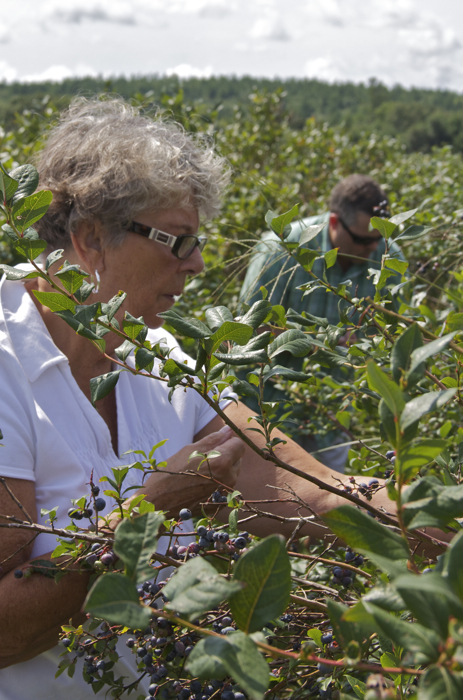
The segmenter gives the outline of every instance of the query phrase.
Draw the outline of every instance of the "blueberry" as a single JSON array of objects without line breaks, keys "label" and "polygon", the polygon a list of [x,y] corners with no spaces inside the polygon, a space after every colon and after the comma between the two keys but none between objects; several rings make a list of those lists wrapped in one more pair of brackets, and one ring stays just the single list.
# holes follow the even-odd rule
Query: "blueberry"
[{"label": "blueberry", "polygon": [[204,549],[208,547],[210,543],[208,539],[206,537],[202,537],[199,539],[199,543],[198,543],[200,548]]},{"label": "blueberry", "polygon": [[197,534],[200,538],[203,537],[205,537],[207,534],[207,529],[205,526],[201,525],[199,526],[198,526],[196,530]]},{"label": "blueberry", "polygon": [[318,670],[321,675],[329,675],[333,672],[332,671],[331,667],[325,664],[319,662],[317,665]]},{"label": "blueberry", "polygon": [[393,456],[390,461],[391,461],[391,462],[394,466],[396,461],[396,456]]},{"label": "blueberry", "polygon": [[297,652],[301,650],[301,642],[297,641],[293,643],[292,651]]},{"label": "blueberry", "polygon": [[368,485],[365,483],[363,482],[358,485],[358,489],[361,494],[365,494],[366,493],[368,489]]},{"label": "blueberry", "polygon": [[226,627],[231,625],[232,623],[232,619],[230,616],[226,616],[222,618],[221,623],[223,627]]},{"label": "blueberry", "polygon": [[178,546],[174,545],[169,548],[167,552],[168,556],[172,557],[172,558],[176,559],[178,554]]},{"label": "blueberry", "polygon": [[394,450],[390,450],[386,452],[386,455],[385,455],[388,460],[390,460],[395,456],[395,452]]},{"label": "blueberry", "polygon": [[244,537],[247,541],[248,539],[249,541],[250,537],[248,532],[244,531],[245,532],[240,532],[239,535],[240,537]]},{"label": "blueberry", "polygon": [[98,559],[98,555],[95,553],[91,554],[86,557],[86,562],[91,566],[93,566]]},{"label": "blueberry", "polygon": [[198,554],[200,550],[200,546],[196,543],[190,543],[188,546],[188,551],[193,554]]},{"label": "blueberry", "polygon": [[156,645],[157,647],[161,647],[166,645],[167,641],[165,637],[160,637],[156,639]]},{"label": "blueberry", "polygon": [[151,595],[155,595],[160,591],[160,587],[156,583],[152,583],[150,587],[150,591],[149,591]]},{"label": "blueberry", "polygon": [[100,543],[96,543],[91,546],[91,551],[93,552],[98,551],[101,547],[102,545]]},{"label": "blueberry", "polygon": [[222,629],[221,632],[223,635],[227,635],[235,631],[235,630],[233,627],[229,626]]},{"label": "blueberry", "polygon": [[179,700],[188,700],[189,696],[190,698],[190,693],[189,689],[184,688],[179,692],[178,696]]},{"label": "blueberry", "polygon": [[109,553],[104,553],[100,558],[100,560],[104,565],[109,566],[114,563],[114,557]]},{"label": "blueberry", "polygon": [[162,617],[159,617],[157,620],[157,624],[159,628],[164,629],[166,629],[169,625],[169,623],[167,619]]},{"label": "blueberry", "polygon": [[376,479],[370,479],[369,483],[369,487],[374,489],[378,488],[379,484],[379,481]]},{"label": "blueberry", "polygon": [[103,511],[106,506],[106,502],[103,498],[99,497],[101,498],[97,498],[94,503],[95,510],[98,512]]},{"label": "blueberry", "polygon": [[333,576],[338,578],[342,578],[343,573],[343,569],[342,569],[338,566],[337,566],[333,568]]},{"label": "blueberry", "polygon": [[159,686],[155,683],[153,683],[149,685],[148,691],[150,694],[150,696],[154,696]]},{"label": "blueberry", "polygon": [[96,665],[96,669],[99,671],[104,671],[106,667],[106,663],[104,660],[100,660]]},{"label": "blueberry", "polygon": [[223,691],[220,697],[221,697],[221,700],[233,700],[235,699],[235,695],[233,691],[231,691],[225,690],[227,691]]},{"label": "blueberry", "polygon": [[157,675],[161,678],[163,678],[167,676],[168,672],[165,666],[159,666],[157,670]]},{"label": "blueberry", "polygon": [[220,531],[222,532],[217,533],[217,540],[220,542],[224,543],[228,541],[229,540],[229,536],[228,532],[224,531]]},{"label": "blueberry", "polygon": [[344,576],[342,580],[342,582],[343,586],[347,588],[348,587],[353,584],[352,583],[353,579],[352,580],[351,576]]},{"label": "blueberry", "polygon": [[151,665],[153,661],[153,656],[152,658],[151,654],[145,654],[142,659],[143,663],[147,666]]},{"label": "blueberry", "polygon": [[333,635],[330,633],[328,633],[321,636],[321,643],[324,645],[331,643],[333,639]]},{"label": "blueberry", "polygon": [[177,641],[174,646],[176,652],[179,656],[183,656],[185,651],[185,645],[183,642],[179,641]]},{"label": "blueberry", "polygon": [[191,519],[192,515],[190,510],[186,508],[184,508],[180,510],[179,515],[179,519],[182,520],[186,520]]},{"label": "blueberry", "polygon": [[187,646],[185,649],[185,656],[188,656],[191,652],[193,650],[193,646]]},{"label": "blueberry", "polygon": [[139,584],[135,587],[137,588],[137,592],[140,597],[144,595],[143,585],[141,584]]},{"label": "blueberry", "polygon": [[332,585],[340,585],[342,582],[341,578],[337,577],[338,576],[333,576],[332,581],[331,580]]},{"label": "blueberry", "polygon": [[227,496],[223,495],[224,496],[221,496],[218,502],[221,503],[227,503],[228,501]]},{"label": "blueberry", "polygon": [[212,529],[207,532],[206,539],[210,542],[212,542],[215,534],[216,534],[216,530]]},{"label": "blueberry", "polygon": [[63,638],[61,641],[61,643],[64,645],[62,646],[68,647],[72,644],[71,640],[68,638]]},{"label": "blueberry", "polygon": [[361,555],[357,555],[354,561],[354,564],[355,566],[359,566],[363,565],[364,561],[364,557]]},{"label": "blueberry", "polygon": [[385,478],[387,478],[391,477],[394,473],[394,469],[386,469],[384,474]]},{"label": "blueberry", "polygon": [[96,497],[99,495],[100,491],[100,487],[96,485],[92,485],[91,487],[91,491],[93,496]]},{"label": "blueberry", "polygon": [[247,540],[242,536],[240,536],[236,538],[234,542],[234,546],[238,549],[242,549],[246,547],[247,543]]},{"label": "blueberry", "polygon": [[202,683],[197,680],[193,680],[190,684],[190,689],[192,693],[198,693],[200,692],[202,688]]},{"label": "blueberry", "polygon": [[354,552],[350,551],[346,551],[345,556],[345,561],[348,563],[354,560],[356,556],[356,555]]},{"label": "blueberry", "polygon": [[142,657],[146,655],[146,649],[143,647],[139,647],[137,651],[137,655],[140,657]]},{"label": "blueberry", "polygon": [[83,517],[87,518],[91,518],[91,517],[93,513],[93,509],[89,507],[90,508],[86,508],[83,512]]},{"label": "blueberry", "polygon": [[184,546],[180,546],[177,550],[177,556],[180,557],[184,557],[185,555],[188,551],[188,547]]},{"label": "blueberry", "polygon": [[243,693],[239,692],[235,692],[234,695],[235,700],[245,700],[245,697]]},{"label": "blueberry", "polygon": [[14,571],[14,576],[17,580],[18,579],[22,578],[24,574],[22,569],[18,569]]},{"label": "blueberry", "polygon": [[82,516],[81,515],[79,511],[73,507],[74,508],[70,508],[67,513],[68,517],[72,518],[73,519],[81,519]]},{"label": "blueberry", "polygon": [[211,499],[213,503],[217,503],[220,502],[221,497],[221,493],[219,491],[215,491],[212,495]]},{"label": "blueberry", "polygon": [[135,644],[135,640],[132,638],[128,638],[126,642],[126,646],[129,648],[133,648]]}]

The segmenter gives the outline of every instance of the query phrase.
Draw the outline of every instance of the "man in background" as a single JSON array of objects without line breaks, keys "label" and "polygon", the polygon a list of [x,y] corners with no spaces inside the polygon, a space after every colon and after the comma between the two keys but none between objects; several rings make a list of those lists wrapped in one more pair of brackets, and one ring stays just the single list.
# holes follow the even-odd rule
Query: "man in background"
[{"label": "man in background", "polygon": [[[327,282],[335,288],[340,284],[350,280],[349,290],[352,297],[374,297],[375,289],[369,268],[380,269],[382,256],[386,247],[385,240],[378,231],[370,228],[370,219],[374,216],[386,218],[390,215],[387,195],[377,182],[365,175],[352,174],[338,183],[330,195],[329,212],[293,223],[287,242],[299,242],[302,233],[307,227],[324,224],[320,232],[304,246],[320,252],[322,256],[316,259],[311,272],[321,279],[325,271]],[[282,304],[286,310],[290,308],[299,313],[306,312],[314,316],[327,319],[330,324],[336,326],[340,321],[339,297],[318,286],[307,295],[299,287],[314,278],[279,246],[277,235],[267,231],[257,245],[246,274],[240,296],[240,300],[250,305],[262,297],[261,286],[268,291],[267,299],[273,304]],[[324,440],[297,431],[292,437],[309,452],[323,451],[315,455],[318,459],[337,471],[343,471],[347,457],[348,447],[325,448],[344,442],[348,439],[335,432],[329,433]],[[337,247],[338,251],[336,262],[325,270],[324,254]],[[265,400],[270,401],[285,398],[283,394],[267,383],[268,388]],[[397,245],[392,244],[389,254],[404,259]],[[302,363],[293,358],[288,358],[287,365],[299,370]],[[393,281],[397,284],[401,279],[396,277]]]}]

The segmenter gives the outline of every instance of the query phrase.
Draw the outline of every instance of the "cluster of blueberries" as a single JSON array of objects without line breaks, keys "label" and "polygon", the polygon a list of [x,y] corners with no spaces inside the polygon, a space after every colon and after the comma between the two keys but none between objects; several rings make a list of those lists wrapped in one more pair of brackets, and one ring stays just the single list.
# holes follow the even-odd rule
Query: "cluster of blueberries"
[{"label": "cluster of blueberries", "polygon": [[241,550],[246,548],[250,540],[249,532],[240,532],[236,538],[230,539],[228,531],[222,530],[216,530],[212,528],[208,529],[205,526],[199,525],[196,531],[199,538],[198,545],[200,549],[206,549],[213,545],[217,549],[222,549],[223,545],[229,545],[229,551],[235,555]]},{"label": "cluster of blueberries", "polygon": [[[84,518],[91,518],[93,514],[93,509],[90,504],[86,502],[84,508],[77,508],[73,507],[69,509],[67,514],[72,520],[76,520],[78,521]],[[91,489],[94,500],[94,507],[96,512],[102,512],[106,507],[106,502],[104,498],[98,496],[100,492],[100,488],[96,485],[92,485]]]},{"label": "cluster of blueberries", "polygon": [[[245,696],[241,691],[232,689],[221,681],[213,680],[203,685],[197,680],[193,680],[188,687],[183,687],[180,682],[175,682],[172,688],[175,693],[176,687],[180,686],[177,696],[179,700],[207,700],[213,695],[221,700],[245,700]],[[221,695],[217,694],[221,689]]]},{"label": "cluster of blueberries", "polygon": [[[332,584],[337,585],[342,585],[347,588],[352,585],[355,577],[355,572],[338,566],[334,566],[332,573],[333,573]],[[358,567],[364,563],[364,559],[362,555],[358,555],[349,548],[347,548],[345,554],[345,562]]]},{"label": "cluster of blueberries", "polygon": [[236,631],[233,626],[233,619],[227,615],[219,620],[214,621],[212,625],[214,631],[221,634],[225,635]]}]

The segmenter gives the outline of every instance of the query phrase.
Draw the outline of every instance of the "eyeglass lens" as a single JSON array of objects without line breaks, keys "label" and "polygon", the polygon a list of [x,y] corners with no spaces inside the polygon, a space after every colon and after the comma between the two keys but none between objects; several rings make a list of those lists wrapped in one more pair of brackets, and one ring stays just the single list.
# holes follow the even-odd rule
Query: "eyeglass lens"
[{"label": "eyeglass lens", "polygon": [[200,252],[202,251],[205,245],[206,241],[205,237],[199,238],[195,236],[189,236],[187,235],[179,237],[174,245],[173,252],[181,259],[185,259],[189,257],[193,252],[196,247],[199,247]]}]

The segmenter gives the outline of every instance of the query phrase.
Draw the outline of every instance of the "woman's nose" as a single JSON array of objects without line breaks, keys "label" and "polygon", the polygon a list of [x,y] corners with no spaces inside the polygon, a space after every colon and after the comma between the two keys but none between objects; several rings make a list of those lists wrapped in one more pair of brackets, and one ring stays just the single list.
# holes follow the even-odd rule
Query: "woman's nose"
[{"label": "woman's nose", "polygon": [[205,268],[205,264],[201,253],[198,247],[196,247],[192,254],[185,260],[181,262],[185,263],[184,264],[184,268],[188,275],[192,276],[200,274]]}]

